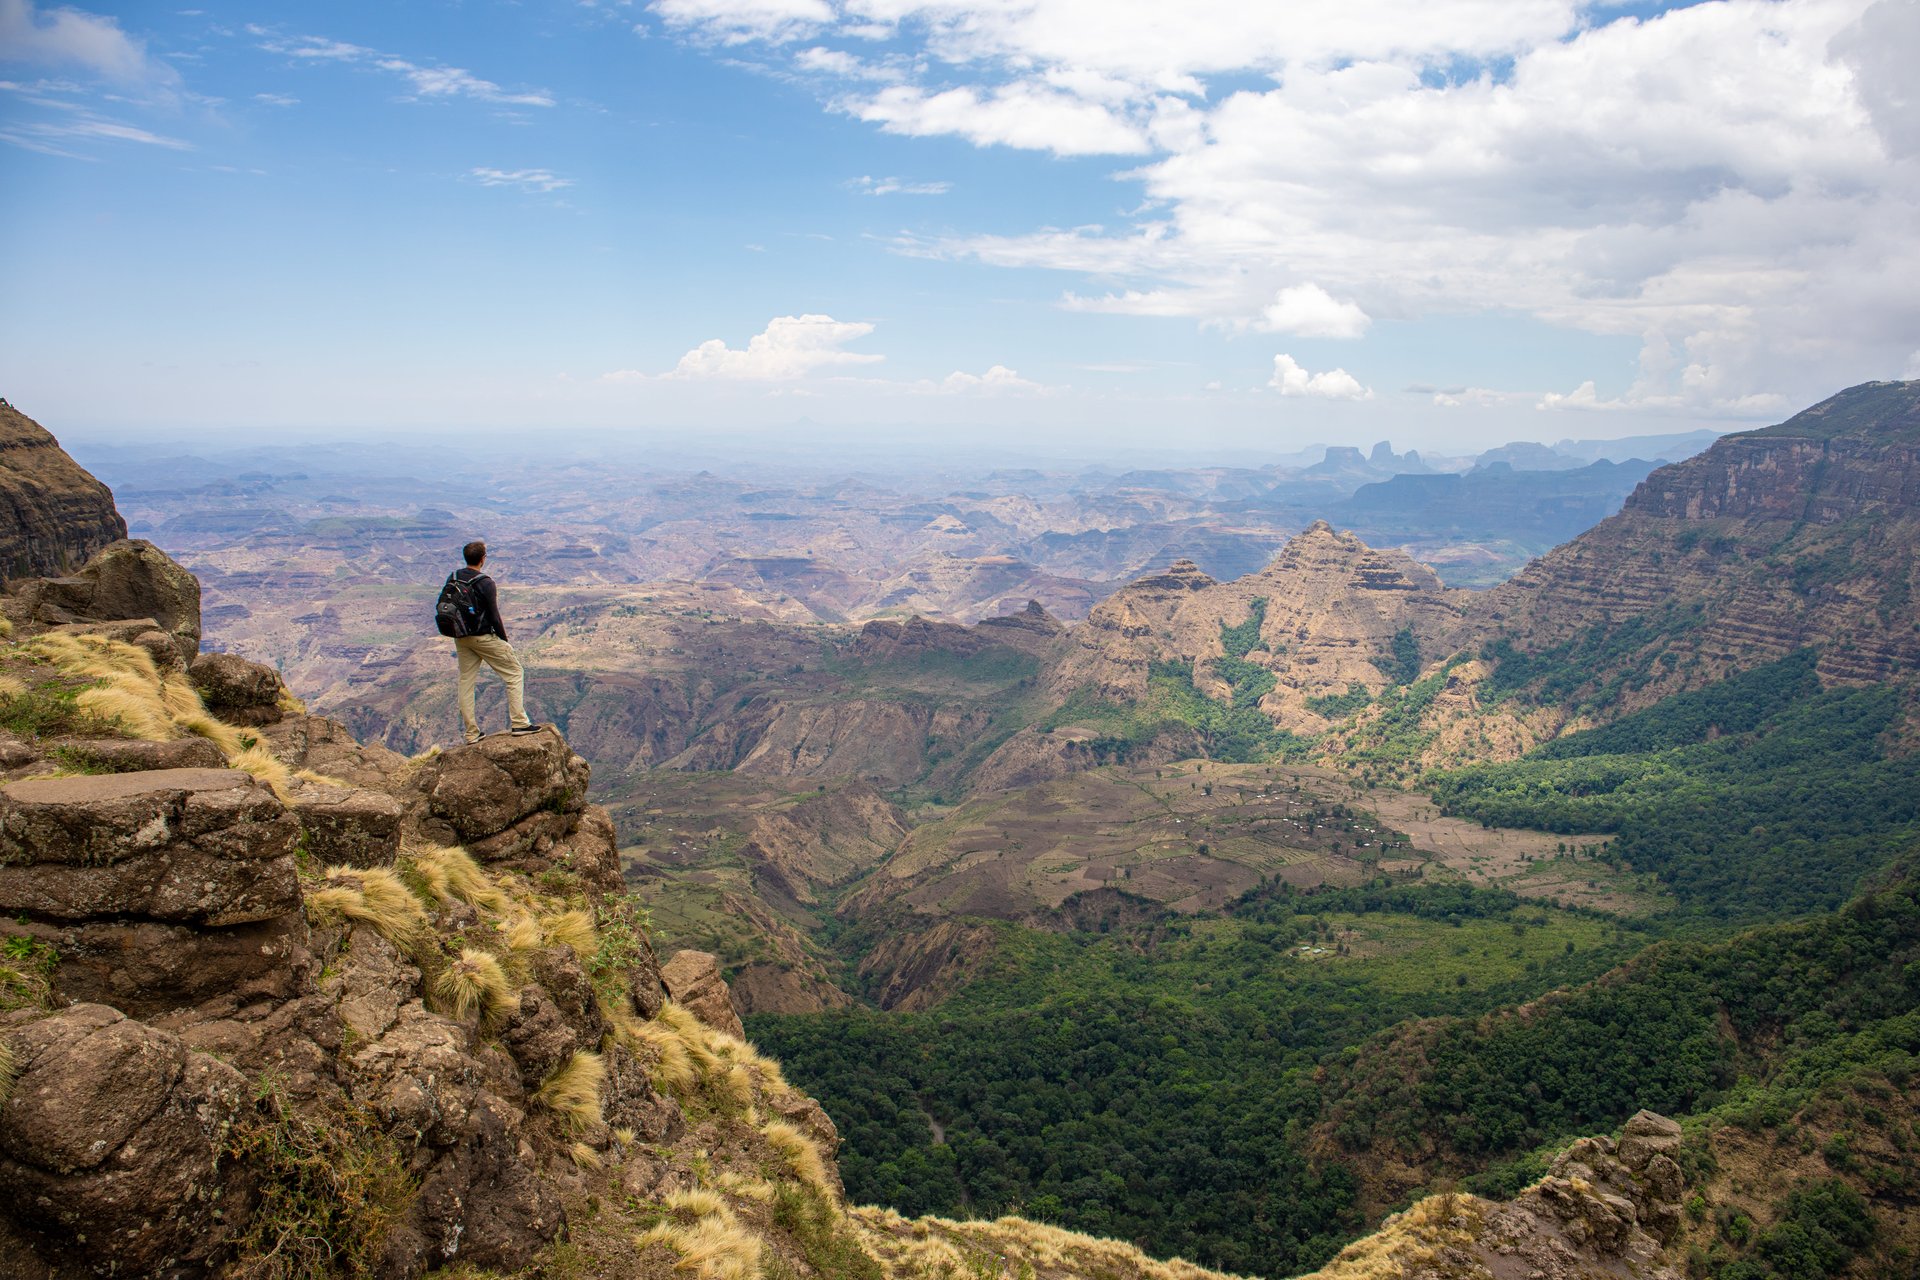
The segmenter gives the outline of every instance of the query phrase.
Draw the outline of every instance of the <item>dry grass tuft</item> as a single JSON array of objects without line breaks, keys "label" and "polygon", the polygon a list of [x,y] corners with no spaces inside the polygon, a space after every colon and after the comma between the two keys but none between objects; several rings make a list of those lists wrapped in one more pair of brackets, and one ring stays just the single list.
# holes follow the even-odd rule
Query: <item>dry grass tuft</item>
[{"label": "dry grass tuft", "polygon": [[4,1105],[10,1098],[17,1079],[18,1064],[15,1052],[7,1041],[0,1039],[0,1105]]},{"label": "dry grass tuft", "polygon": [[429,924],[418,901],[394,873],[384,869],[328,868],[323,887],[304,894],[308,918],[315,924],[327,924],[331,915],[371,926],[381,936],[404,951],[415,947]]},{"label": "dry grass tuft", "polygon": [[691,1271],[702,1280],[759,1280],[764,1249],[758,1236],[741,1222],[721,1198],[709,1192],[696,1191],[671,1194],[665,1201],[670,1218],[636,1237],[636,1246],[643,1249],[657,1242],[680,1256],[675,1270]]},{"label": "dry grass tuft", "polygon": [[174,736],[173,725],[164,705],[151,693],[124,679],[114,679],[102,684],[81,690],[75,697],[75,705],[81,710],[114,724],[131,737],[149,741],[166,741]]},{"label": "dry grass tuft", "polygon": [[598,948],[598,939],[592,912],[581,909],[573,909],[542,917],[540,923],[546,945],[567,945],[584,961],[590,959]]},{"label": "dry grass tuft", "polygon": [[477,1013],[481,1023],[499,1021],[517,1004],[517,994],[499,961],[491,954],[469,948],[439,976],[436,990],[453,1018],[463,1022]]},{"label": "dry grass tuft", "polygon": [[337,777],[323,774],[310,768],[301,768],[292,775],[298,781],[315,785],[350,789],[354,784]]},{"label": "dry grass tuft", "polygon": [[716,1047],[723,1042],[739,1043],[719,1036],[698,1019],[692,1012],[676,1002],[667,1000],[654,1021],[664,1024],[678,1036],[702,1077],[709,1077],[725,1069],[727,1064]]},{"label": "dry grass tuft", "polygon": [[648,1073],[651,1082],[656,1089],[678,1098],[685,1098],[697,1088],[700,1078],[681,1036],[671,1028],[657,1021],[632,1022],[623,1027],[621,1034],[627,1044],[654,1059]]},{"label": "dry grass tuft", "polygon": [[184,678],[169,679],[162,676],[159,683],[159,696],[168,713],[177,721],[190,717],[208,715],[207,710],[197,690]]},{"label": "dry grass tuft", "polygon": [[699,1187],[669,1193],[661,1202],[669,1218],[682,1225],[689,1225],[704,1217],[728,1211],[728,1205],[723,1196]]},{"label": "dry grass tuft", "polygon": [[570,1148],[570,1155],[576,1165],[587,1170],[597,1170],[603,1167],[602,1156],[590,1145],[583,1141],[575,1141]]},{"label": "dry grass tuft", "polygon": [[503,912],[510,906],[507,896],[465,849],[457,847],[429,847],[413,852],[410,862],[444,902],[453,898],[497,915]]},{"label": "dry grass tuft", "polygon": [[1473,1196],[1445,1193],[1425,1198],[1399,1214],[1388,1217],[1374,1233],[1350,1244],[1317,1273],[1310,1280],[1379,1280],[1413,1274],[1434,1263],[1445,1251],[1471,1245],[1481,1226],[1484,1203]]},{"label": "dry grass tuft", "polygon": [[529,915],[519,914],[501,924],[504,942],[512,952],[519,953],[540,949],[544,944],[544,937],[538,920]]},{"label": "dry grass tuft", "polygon": [[229,766],[249,773],[269,786],[281,800],[286,801],[290,795],[292,783],[292,772],[262,744],[256,741],[242,751],[229,757]]},{"label": "dry grass tuft", "polygon": [[745,1112],[751,1109],[755,1104],[754,1075],[744,1064],[735,1063],[713,1078],[717,1092],[722,1100],[735,1112]]},{"label": "dry grass tuft", "polygon": [[720,1174],[714,1179],[715,1184],[730,1194],[764,1203],[772,1202],[776,1190],[772,1183],[764,1179],[729,1170]]},{"label": "dry grass tuft", "polygon": [[190,734],[204,738],[211,742],[230,759],[245,752],[251,744],[245,741],[238,729],[202,710],[176,716],[175,722],[179,728]]},{"label": "dry grass tuft", "polygon": [[836,1198],[824,1159],[815,1143],[798,1128],[784,1121],[774,1121],[761,1128],[762,1135],[801,1181],[826,1196],[830,1201]]},{"label": "dry grass tuft", "polygon": [[863,1207],[849,1210],[847,1215],[867,1249],[882,1261],[888,1275],[926,1280],[973,1280],[981,1276],[1124,1276],[1132,1280],[1236,1280],[1231,1276],[1178,1259],[1159,1262],[1124,1242],[1087,1236],[1057,1227],[1009,1216],[992,1221],[955,1221],[931,1216],[908,1220],[891,1209]]},{"label": "dry grass tuft", "polygon": [[556,1114],[576,1133],[602,1121],[601,1090],[605,1077],[605,1065],[599,1054],[586,1051],[576,1051],[569,1060],[554,1072],[533,1095],[533,1100]]},{"label": "dry grass tuft", "polygon": [[28,693],[28,687],[25,682],[14,676],[6,674],[0,674],[0,699],[11,699],[23,697]]}]

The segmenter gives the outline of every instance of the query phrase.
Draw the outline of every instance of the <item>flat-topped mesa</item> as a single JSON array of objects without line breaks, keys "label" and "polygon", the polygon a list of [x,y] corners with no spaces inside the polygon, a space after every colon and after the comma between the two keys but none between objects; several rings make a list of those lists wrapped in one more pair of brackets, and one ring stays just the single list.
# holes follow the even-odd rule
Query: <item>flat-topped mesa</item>
[{"label": "flat-topped mesa", "polygon": [[[1824,680],[1877,682],[1920,664],[1920,381],[1864,384],[1841,393],[1772,428],[1723,437],[1704,453],[1652,472],[1616,515],[1532,563],[1473,603],[1455,640],[1464,648],[1504,635],[1527,654],[1631,624],[1646,632],[1645,643],[1591,674],[1601,683],[1622,670],[1645,668],[1646,678],[1633,680],[1615,710],[1624,712],[1812,645],[1820,648],[1819,672]],[[1674,659],[1649,665],[1663,651]]]},{"label": "flat-topped mesa", "polygon": [[68,572],[114,541],[127,537],[127,525],[115,508],[110,490],[67,455],[49,432],[12,406],[0,400],[0,578],[55,576]]}]

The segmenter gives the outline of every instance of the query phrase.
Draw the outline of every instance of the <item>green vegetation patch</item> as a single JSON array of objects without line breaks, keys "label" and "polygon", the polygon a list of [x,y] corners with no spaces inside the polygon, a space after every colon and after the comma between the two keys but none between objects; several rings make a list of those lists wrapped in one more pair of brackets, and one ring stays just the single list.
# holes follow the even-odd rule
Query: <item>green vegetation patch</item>
[{"label": "green vegetation patch", "polygon": [[1615,834],[1604,856],[1615,866],[1656,873],[1687,910],[1728,919],[1768,918],[1838,905],[1871,873],[1920,839],[1920,755],[1890,755],[1886,737],[1901,713],[1902,689],[1888,685],[1821,692],[1812,672],[1813,654],[1803,652],[1696,693],[1678,695],[1603,729],[1570,736],[1521,761],[1456,770],[1429,779],[1443,809],[1490,825]]},{"label": "green vegetation patch", "polygon": [[1396,685],[1411,684],[1418,676],[1423,663],[1419,643],[1410,628],[1402,628],[1392,637],[1388,654],[1383,657],[1374,659],[1374,664]]},{"label": "green vegetation patch", "polygon": [[1656,674],[1654,669],[1672,640],[1700,626],[1704,620],[1704,606],[1698,603],[1688,607],[1674,606],[1614,623],[1598,623],[1565,642],[1536,653],[1521,652],[1509,637],[1500,637],[1483,647],[1480,657],[1494,666],[1489,678],[1481,684],[1481,698],[1488,706],[1516,695],[1537,705],[1560,705],[1577,712],[1599,711],[1615,704],[1623,691],[1644,687]]},{"label": "green vegetation patch", "polygon": [[1370,705],[1373,700],[1371,692],[1363,683],[1353,682],[1343,694],[1306,698],[1306,708],[1330,720],[1342,719]]},{"label": "green vegetation patch", "polygon": [[1336,1142],[1349,1152],[1431,1151],[1437,1142],[1451,1159],[1472,1166],[1616,1125],[1642,1107],[1676,1116],[1739,1100],[1741,1074],[1800,1075],[1802,1089],[1845,1068],[1844,1062],[1818,1060],[1844,1037],[1880,1033],[1866,1053],[1885,1052],[1885,1034],[1907,1038],[1920,979],[1920,886],[1906,880],[1804,924],[1761,926],[1720,942],[1669,941],[1652,947],[1607,979],[1540,1001],[1524,1017],[1512,1012],[1489,1019],[1453,1019],[1409,1027],[1347,1050],[1328,1090],[1328,1120]]},{"label": "green vegetation patch", "polygon": [[404,1217],[418,1186],[401,1148],[384,1134],[372,1114],[351,1107],[323,1120],[301,1114],[287,1102],[273,1079],[264,1077],[256,1085],[254,1110],[242,1116],[228,1134],[228,1155],[247,1164],[261,1179],[259,1200],[239,1246],[239,1255],[249,1260],[247,1274],[267,1280],[282,1280],[329,1275],[365,1275],[374,1273],[387,1235]]}]

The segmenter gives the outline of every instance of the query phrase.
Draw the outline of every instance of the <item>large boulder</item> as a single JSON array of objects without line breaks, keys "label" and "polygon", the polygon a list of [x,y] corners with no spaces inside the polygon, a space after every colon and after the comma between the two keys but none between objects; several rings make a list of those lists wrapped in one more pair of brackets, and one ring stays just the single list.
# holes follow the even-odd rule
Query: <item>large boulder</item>
[{"label": "large boulder", "polygon": [[175,769],[218,770],[226,768],[226,757],[215,744],[205,738],[188,737],[165,741],[150,741],[135,739],[59,739],[45,744],[48,749],[69,761],[94,769],[112,772],[138,772]]},{"label": "large boulder", "polygon": [[173,640],[182,663],[190,663],[198,652],[201,633],[199,584],[193,575],[153,544],[144,540],[121,540],[108,545],[70,577],[46,579],[26,584],[21,590],[36,621],[49,625],[150,618]]},{"label": "large boulder", "polygon": [[189,678],[210,711],[230,724],[254,727],[275,723],[284,718],[289,699],[285,685],[276,670],[229,653],[204,653],[194,658],[189,669]]},{"label": "large boulder", "polygon": [[369,789],[315,785],[302,788],[292,799],[293,812],[304,833],[308,855],[321,863],[366,868],[392,865],[399,850],[404,807],[389,794]]},{"label": "large boulder", "polygon": [[[555,1190],[538,1174],[539,1158],[527,1135],[527,1117],[517,1100],[524,1090],[512,1060],[500,1052],[471,1049],[467,1029],[427,1011],[417,998],[408,998],[379,1018],[385,1029],[347,1054],[346,1066],[354,1080],[354,1094],[389,1135],[407,1149],[421,1184],[405,1221],[387,1245],[387,1268],[403,1274],[458,1261],[480,1268],[518,1273],[565,1227],[565,1211]],[[405,964],[389,957],[390,969]]]},{"label": "large boulder", "polygon": [[573,753],[558,731],[549,727],[530,735],[492,735],[475,744],[447,749],[421,773],[420,782],[431,817],[445,824],[460,842],[478,841],[498,835],[541,811],[558,815],[577,813],[584,807],[589,775],[587,763]]},{"label": "large boulder", "polygon": [[0,911],[60,920],[134,917],[215,927],[272,919],[300,906],[292,858],[300,829],[270,789],[239,770],[182,769],[24,780],[0,786]]},{"label": "large boulder", "polygon": [[308,770],[354,787],[392,791],[409,776],[408,758],[377,744],[363,744],[355,740],[345,725],[326,717],[292,713],[278,721],[260,727],[260,735],[274,756],[295,770]]},{"label": "large boulder", "polygon": [[552,870],[567,872],[600,891],[616,891],[621,884],[617,848],[611,819],[602,807],[585,802],[591,773],[587,762],[574,753],[556,729],[547,727],[528,735],[496,735],[415,762],[411,776],[414,825],[423,837],[446,844],[462,844],[481,862],[530,875]]},{"label": "large boulder", "polygon": [[0,578],[51,577],[69,572],[107,545],[126,537],[126,524],[115,507],[110,490],[68,456],[49,432],[0,399]]},{"label": "large boulder", "polygon": [[221,769],[161,769],[130,773],[22,780],[0,786],[0,933],[25,934],[53,943],[61,956],[54,987],[70,997],[108,999],[130,1011],[170,1007],[237,984],[260,983],[264,992],[287,992],[303,956],[305,930],[293,856],[302,830],[271,790],[244,771]]},{"label": "large boulder", "polygon": [[99,1004],[80,1004],[32,1021],[17,1013],[0,1031],[16,1058],[17,1081],[0,1114],[0,1217],[42,1257],[77,1274],[170,1276],[199,1274],[226,1248],[231,1234],[246,1222],[252,1180],[244,1167],[224,1159],[228,1129],[240,1114],[248,1086],[239,1072],[214,1058],[188,1050],[176,1036],[140,1023]]}]

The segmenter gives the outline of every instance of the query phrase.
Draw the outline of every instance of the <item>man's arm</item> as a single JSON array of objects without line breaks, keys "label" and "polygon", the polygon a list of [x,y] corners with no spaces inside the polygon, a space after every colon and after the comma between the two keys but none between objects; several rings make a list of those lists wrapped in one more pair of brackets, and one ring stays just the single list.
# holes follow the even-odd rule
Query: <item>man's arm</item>
[{"label": "man's arm", "polygon": [[499,609],[495,584],[489,575],[481,575],[473,584],[475,592],[483,603],[485,614],[494,634],[506,641],[507,635]]}]

